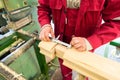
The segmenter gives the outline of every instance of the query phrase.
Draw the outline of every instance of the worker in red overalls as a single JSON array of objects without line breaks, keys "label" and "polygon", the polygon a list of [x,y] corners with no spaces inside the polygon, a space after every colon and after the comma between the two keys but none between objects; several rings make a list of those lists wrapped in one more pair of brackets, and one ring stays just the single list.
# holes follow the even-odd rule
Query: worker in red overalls
[{"label": "worker in red overalls", "polygon": [[[91,50],[96,48],[120,36],[120,0],[38,0],[40,6],[38,6],[38,19],[41,26],[40,39],[46,41],[50,41],[48,34],[51,34],[52,36],[53,37],[58,37],[56,36],[60,35],[60,40],[70,44],[75,48],[80,51]],[[61,67],[62,74],[63,76],[63,80],[72,80],[71,75],[72,77],[72,70],[62,65],[62,61],[63,60],[59,59]],[[53,28],[51,26],[51,20],[53,20],[55,28],[54,29],[55,32],[53,32]],[[103,19],[105,23],[101,24],[101,23]]]}]

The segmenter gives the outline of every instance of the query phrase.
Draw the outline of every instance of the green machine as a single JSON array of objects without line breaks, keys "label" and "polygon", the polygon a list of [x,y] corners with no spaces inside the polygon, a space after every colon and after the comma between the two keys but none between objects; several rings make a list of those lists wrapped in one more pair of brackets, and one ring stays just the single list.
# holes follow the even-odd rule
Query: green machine
[{"label": "green machine", "polygon": [[37,4],[38,6],[37,0],[0,0],[0,80],[49,80],[48,77],[48,67],[46,63],[45,58],[42,54],[39,53],[39,50],[38,45],[40,41],[37,39],[39,30],[40,30],[39,25],[37,19]]},{"label": "green machine", "polygon": [[119,59],[120,59],[120,38],[117,38],[113,40],[110,42],[110,46],[111,45],[116,47],[116,49],[114,49],[114,55],[113,53],[114,57],[115,57]]}]

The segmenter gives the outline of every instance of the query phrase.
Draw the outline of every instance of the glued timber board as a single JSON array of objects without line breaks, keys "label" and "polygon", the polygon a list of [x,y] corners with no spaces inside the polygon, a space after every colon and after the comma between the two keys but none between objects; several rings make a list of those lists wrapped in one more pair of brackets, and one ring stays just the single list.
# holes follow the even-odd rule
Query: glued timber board
[{"label": "glued timber board", "polygon": [[[91,79],[96,80],[120,80],[119,73],[120,75],[120,63],[116,62],[111,60],[98,55],[87,51],[83,52],[80,52],[73,48],[69,49],[68,49],[64,46],[60,45],[56,43],[51,42],[47,43],[49,42],[42,42],[39,46],[41,49],[42,50],[40,51],[46,55],[51,56],[51,55],[55,57],[56,56],[63,59],[64,61],[64,63],[63,64],[68,67],[76,71],[81,74],[91,78]],[[42,51],[46,51],[44,52],[42,52]]]},{"label": "glued timber board", "polygon": [[95,54],[90,52],[81,52],[77,51],[74,49],[70,49],[66,51],[65,52],[63,57],[64,59],[64,63],[63,63],[64,65],[69,67],[72,68],[72,69],[77,71],[82,74],[91,78],[95,80],[120,80],[120,75],[119,77],[120,71],[120,63],[116,62],[111,60]]},{"label": "glued timber board", "polygon": [[56,56],[62,59],[63,59],[63,54],[64,56],[65,50],[66,52],[68,48],[59,44],[59,46],[58,44],[55,48],[56,52]]},{"label": "glued timber board", "polygon": [[49,58],[54,59],[55,57],[55,47],[57,44],[58,43],[50,42],[41,41],[39,44],[40,52],[41,53],[48,57],[51,57]]},{"label": "glued timber board", "polygon": [[[88,77],[93,80],[108,80],[103,77],[97,74],[94,74],[96,73],[89,71],[93,69],[93,68],[81,63],[78,63],[81,65],[79,66],[67,60],[66,61],[65,59],[63,64],[71,69],[72,69],[79,73],[80,74],[84,75]],[[83,78],[82,80],[84,80]],[[88,69],[89,69],[89,70],[88,71]]]}]

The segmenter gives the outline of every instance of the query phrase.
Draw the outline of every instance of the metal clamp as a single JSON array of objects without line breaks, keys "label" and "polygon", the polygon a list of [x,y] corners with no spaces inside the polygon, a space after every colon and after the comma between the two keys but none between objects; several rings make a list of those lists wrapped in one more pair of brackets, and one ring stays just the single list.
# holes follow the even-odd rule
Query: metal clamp
[{"label": "metal clamp", "polygon": [[58,34],[57,38],[53,38],[53,37],[49,35],[49,37],[52,41],[62,45],[68,47],[66,48],[71,48],[72,46],[70,44],[63,42],[57,39],[61,36],[59,35]]}]

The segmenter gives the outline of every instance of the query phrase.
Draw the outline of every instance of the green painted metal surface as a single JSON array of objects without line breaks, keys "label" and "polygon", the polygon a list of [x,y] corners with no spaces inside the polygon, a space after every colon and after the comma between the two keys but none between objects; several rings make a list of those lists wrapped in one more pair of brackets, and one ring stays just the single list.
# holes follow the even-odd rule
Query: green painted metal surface
[{"label": "green painted metal surface", "polygon": [[0,51],[1,51],[8,46],[16,40],[13,38],[14,34],[8,37],[3,38],[5,39],[0,40]]},{"label": "green painted metal surface", "polygon": [[5,5],[8,11],[12,11],[16,9],[18,9],[27,5],[27,0],[4,0]]},{"label": "green painted metal surface", "polygon": [[36,7],[32,7],[33,9],[32,10],[32,14],[33,22],[29,25],[25,26],[27,27],[21,28],[24,30],[31,33],[35,31],[36,30],[38,30],[39,33],[40,29],[40,26],[38,22],[38,21],[37,17],[38,19],[37,12],[37,8]]},{"label": "green painted metal surface", "polygon": [[113,40],[110,42],[110,45],[117,46],[115,47],[120,47],[120,38],[117,38]]},{"label": "green painted metal surface", "polygon": [[[37,77],[35,76],[41,76],[42,73],[45,77],[47,74],[47,66],[45,62],[45,57],[39,53],[39,50],[38,45],[39,41],[36,41],[34,45],[34,48],[33,46],[31,47],[19,57],[13,62],[8,65],[8,66],[19,74],[21,74],[28,80],[33,80],[33,79]],[[3,49],[7,48],[7,46],[11,45],[12,43],[20,38],[26,41],[27,41],[31,38],[29,37],[24,35],[17,32],[15,32],[15,33],[8,37],[7,37],[0,41],[0,44],[3,45],[1,44],[8,45],[3,47],[1,46],[0,45],[1,50],[5,50]],[[15,40],[12,40],[13,39]]]},{"label": "green painted metal surface", "polygon": [[[46,79],[44,80],[49,80],[48,75],[48,65],[46,64],[44,55],[40,54],[39,51],[38,45],[40,41],[36,40],[35,45],[34,43],[32,47],[31,47],[18,58],[15,61],[8,65],[8,66],[19,74],[23,74],[21,75],[23,76],[28,80],[41,80]],[[37,0],[4,0],[5,6],[8,11],[13,11],[13,10],[21,8],[27,5],[31,5],[32,9],[32,23],[31,23],[27,25],[22,28],[21,29],[30,33],[32,33],[37,30],[39,33],[40,29],[40,26],[37,19],[38,18],[37,13],[37,4],[38,6]],[[26,40],[27,38],[27,40],[30,39],[22,35],[16,34],[20,37]],[[8,38],[7,40],[7,38],[2,42],[0,43],[4,43],[6,39],[7,42],[10,39]]]},{"label": "green painted metal surface", "polygon": [[3,1],[4,0],[0,0],[0,9],[3,8],[4,8]]},{"label": "green painted metal surface", "polygon": [[[39,80],[43,79],[41,80],[50,80],[49,73],[48,74],[49,69],[48,71],[48,65],[45,60],[45,56],[44,55],[39,53],[40,49],[39,50],[38,45],[40,41],[36,40],[34,46],[35,51],[38,62],[38,63],[40,67],[41,73],[43,75],[39,76],[42,78]],[[44,77],[41,77],[42,76]]]},{"label": "green painted metal surface", "polygon": [[40,74],[40,71],[38,63],[35,55],[34,48],[32,47],[29,49],[17,59],[11,64],[8,66],[17,72],[18,74],[22,74],[27,80],[33,80],[34,79],[36,75]]},{"label": "green painted metal surface", "polygon": [[0,40],[0,58],[2,54],[3,55],[5,53],[1,53],[2,51],[3,50],[9,47],[16,41],[19,39],[26,41],[27,41],[31,38],[29,37],[24,35],[17,32],[14,32],[14,33],[7,37],[4,37],[4,38]]},{"label": "green painted metal surface", "polygon": [[37,8],[38,3],[37,0],[28,0],[27,2],[29,3],[27,4],[32,6],[32,23],[28,25],[27,25],[24,27],[22,29],[30,33],[35,32],[33,31],[38,30],[39,33],[40,29],[40,26],[38,22]]},{"label": "green painted metal surface", "polygon": [[0,73],[0,80],[6,80],[6,77]]}]

